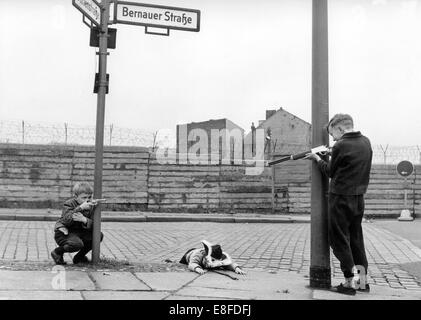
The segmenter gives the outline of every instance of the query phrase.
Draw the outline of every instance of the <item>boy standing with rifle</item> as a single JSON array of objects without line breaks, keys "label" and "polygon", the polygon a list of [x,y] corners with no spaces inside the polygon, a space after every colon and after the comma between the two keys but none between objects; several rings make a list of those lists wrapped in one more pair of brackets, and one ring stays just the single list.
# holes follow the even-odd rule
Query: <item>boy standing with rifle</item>
[{"label": "boy standing with rifle", "polygon": [[[346,114],[336,114],[330,121],[327,127],[328,132],[336,142],[333,147],[330,161],[326,162],[315,153],[309,153],[306,158],[316,161],[320,170],[330,178],[328,201],[328,220],[329,242],[334,254],[340,262],[340,266],[345,278],[345,282],[336,287],[338,292],[355,296],[356,291],[370,292],[369,285],[365,283],[368,266],[363,239],[362,222],[364,211],[364,195],[367,190],[371,168],[372,152],[370,141],[358,131],[354,131],[353,121],[352,117]],[[364,267],[360,272],[360,281],[355,289],[353,285],[353,269],[355,265]]]}]

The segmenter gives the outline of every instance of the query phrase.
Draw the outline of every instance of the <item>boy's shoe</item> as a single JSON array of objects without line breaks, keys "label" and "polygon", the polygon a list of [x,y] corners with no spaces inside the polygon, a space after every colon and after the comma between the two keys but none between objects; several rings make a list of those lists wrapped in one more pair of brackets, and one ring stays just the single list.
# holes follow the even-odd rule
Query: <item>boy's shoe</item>
[{"label": "boy's shoe", "polygon": [[73,262],[74,264],[83,263],[89,263],[89,261],[87,257],[85,256],[79,256],[76,254],[73,258]]},{"label": "boy's shoe", "polygon": [[64,260],[63,255],[61,255],[55,252],[55,251],[54,249],[51,253],[51,256],[56,264],[59,265],[64,265],[67,263]]},{"label": "boy's shoe", "polygon": [[356,289],[358,292],[368,292],[366,293],[370,292],[370,288],[369,284],[366,284],[364,289],[359,287]]},{"label": "boy's shoe", "polygon": [[335,287],[334,287],[336,292],[343,294],[350,295],[355,295],[356,293],[356,289],[352,287],[345,287],[341,282],[341,284]]}]

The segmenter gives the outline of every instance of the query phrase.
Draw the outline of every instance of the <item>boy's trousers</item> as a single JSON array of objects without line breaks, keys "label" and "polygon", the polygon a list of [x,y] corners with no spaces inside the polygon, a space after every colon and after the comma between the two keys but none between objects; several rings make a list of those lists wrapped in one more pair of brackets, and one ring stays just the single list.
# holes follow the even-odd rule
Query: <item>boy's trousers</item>
[{"label": "boy's trousers", "polygon": [[[64,252],[74,252],[79,251],[79,255],[86,255],[92,248],[92,230],[90,230],[79,232],[71,232],[70,231],[68,235],[64,235],[61,231],[57,230],[56,229],[54,238],[57,244],[64,249]],[[103,238],[103,233],[101,231],[101,242]]]},{"label": "boy's trousers", "polygon": [[354,276],[353,270],[354,264],[359,270],[360,266],[364,266],[363,272],[367,275],[368,265],[365,250],[362,227],[361,225],[364,211],[364,195],[340,195],[329,193],[328,208],[329,238],[329,242],[334,254],[340,262],[340,267],[346,279]]}]

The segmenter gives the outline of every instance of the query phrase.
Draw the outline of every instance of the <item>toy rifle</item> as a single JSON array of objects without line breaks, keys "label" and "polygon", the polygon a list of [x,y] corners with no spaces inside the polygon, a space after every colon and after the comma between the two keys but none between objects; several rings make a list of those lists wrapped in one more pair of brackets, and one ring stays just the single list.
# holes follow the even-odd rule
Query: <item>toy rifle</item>
[{"label": "toy rifle", "polygon": [[108,201],[105,199],[90,199],[89,202],[94,202],[99,203]]},{"label": "toy rifle", "polygon": [[288,156],[283,157],[279,159],[273,160],[268,162],[269,167],[270,166],[291,160],[296,160],[304,158],[308,153],[316,153],[321,155],[325,155],[330,154],[331,150],[332,149],[324,145],[323,145],[312,148],[311,150],[310,150],[300,153]]}]

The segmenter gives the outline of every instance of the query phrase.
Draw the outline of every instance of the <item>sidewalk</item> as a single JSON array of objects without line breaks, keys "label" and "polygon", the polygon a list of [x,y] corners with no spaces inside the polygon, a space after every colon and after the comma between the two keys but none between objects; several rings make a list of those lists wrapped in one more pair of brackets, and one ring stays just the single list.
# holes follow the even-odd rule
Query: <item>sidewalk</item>
[{"label": "sidewalk", "polygon": [[[263,214],[239,213],[234,214],[180,213],[142,212],[137,211],[101,211],[101,221],[108,222],[213,222],[236,223],[277,223],[310,222],[310,215],[295,215]],[[18,209],[0,208],[0,220],[36,221],[56,221],[61,215],[61,210],[55,209]]]},{"label": "sidewalk", "polygon": [[[358,293],[354,296],[349,296],[326,290],[308,288],[308,278],[289,272],[280,272],[274,273],[256,270],[247,270],[247,275],[242,276],[232,274],[238,281],[217,273],[209,272],[201,276],[192,272],[145,272],[73,271],[67,271],[65,267],[57,266],[50,271],[14,271],[4,270],[0,271],[0,300],[146,300],[229,300],[233,299],[246,300],[398,300],[402,299],[421,300],[420,292],[408,292],[407,290],[387,288],[371,284],[371,293]],[[338,285],[341,280],[336,279],[332,285]]]},{"label": "sidewalk", "polygon": [[[309,289],[310,243],[310,230],[309,217],[247,214],[226,215],[212,214],[176,214],[127,212],[124,217],[134,219],[123,222],[103,222],[101,229],[105,236],[101,246],[101,258],[112,262],[110,268],[99,266],[79,267],[71,264],[71,255],[66,254],[65,259],[69,264],[65,267],[53,265],[50,254],[56,245],[52,235],[54,222],[61,212],[57,211],[18,209],[0,209],[0,216],[14,218],[0,220],[0,299],[142,299],[165,300],[228,299],[268,299],[330,300],[343,299],[348,300],[421,299],[421,282],[402,268],[421,261],[421,249],[416,247],[408,240],[392,233],[373,222],[363,222],[369,266],[369,280],[371,293],[359,293],[355,296],[347,296],[325,290]],[[247,272],[247,276],[242,276],[231,273],[237,280],[212,272],[200,276],[187,270],[184,265],[173,265],[166,260],[178,261],[187,249],[199,245],[202,238],[221,245]],[[332,286],[337,285],[343,280],[338,261],[331,255]],[[102,218],[117,219],[121,213],[103,212]]]}]

